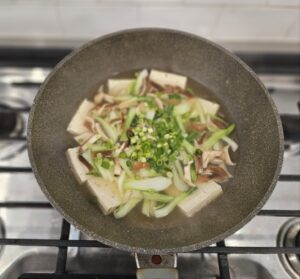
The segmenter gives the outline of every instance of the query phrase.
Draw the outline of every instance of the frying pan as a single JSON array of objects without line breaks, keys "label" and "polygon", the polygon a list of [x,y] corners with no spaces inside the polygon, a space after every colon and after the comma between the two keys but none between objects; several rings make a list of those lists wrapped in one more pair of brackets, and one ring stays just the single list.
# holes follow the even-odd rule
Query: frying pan
[{"label": "frying pan", "polygon": [[[149,254],[161,254],[191,251],[211,244],[223,239],[239,229],[252,219],[265,203],[274,188],[281,169],[283,148],[283,136],[281,124],[275,107],[266,89],[250,68],[225,49],[207,40],[191,34],[172,30],[151,28],[129,30],[117,32],[92,41],[70,54],[57,65],[42,85],[34,101],[29,119],[28,138],[29,154],[34,174],[41,188],[51,203],[63,216],[68,221],[90,237],[110,246],[133,252]],[[209,88],[221,103],[229,118],[237,126],[234,137],[240,145],[235,157],[236,165],[233,178],[222,186],[224,191],[222,196],[191,218],[184,218],[178,213],[174,213],[166,218],[155,220],[143,217],[137,210],[124,219],[117,220],[112,216],[104,216],[85,192],[85,187],[77,183],[68,165],[64,152],[77,144],[66,131],[69,121],[84,98],[92,98],[101,82],[119,72],[126,72],[144,68],[152,68],[169,71],[185,75]]]}]

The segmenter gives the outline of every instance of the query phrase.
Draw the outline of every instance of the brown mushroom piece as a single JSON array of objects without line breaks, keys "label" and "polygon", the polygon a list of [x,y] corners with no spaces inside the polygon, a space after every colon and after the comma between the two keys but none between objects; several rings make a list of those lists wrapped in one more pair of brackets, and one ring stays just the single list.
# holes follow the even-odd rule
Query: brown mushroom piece
[{"label": "brown mushroom piece", "polygon": [[222,168],[218,166],[209,165],[207,169],[206,169],[204,173],[208,175],[209,175],[210,178],[216,182],[223,182],[227,181],[229,177],[226,171]]}]

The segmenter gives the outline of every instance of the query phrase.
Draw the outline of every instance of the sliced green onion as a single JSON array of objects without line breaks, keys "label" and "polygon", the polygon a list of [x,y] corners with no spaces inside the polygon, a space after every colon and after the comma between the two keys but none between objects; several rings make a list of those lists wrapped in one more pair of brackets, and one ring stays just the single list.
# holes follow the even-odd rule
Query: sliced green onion
[{"label": "sliced green onion", "polygon": [[132,172],[127,165],[127,160],[125,159],[119,159],[119,162],[122,168],[129,177],[134,177],[133,173]]},{"label": "sliced green onion", "polygon": [[121,218],[125,217],[142,199],[142,198],[137,197],[133,197],[130,199],[125,203],[117,208],[114,212],[114,217],[118,219]]},{"label": "sliced green onion", "polygon": [[115,149],[114,146],[107,144],[103,143],[105,144],[96,143],[98,144],[92,144],[88,145],[88,149],[93,152],[98,152],[111,151]]},{"label": "sliced green onion", "polygon": [[174,169],[173,167],[172,171],[173,175],[173,179],[175,187],[180,191],[184,191],[188,190],[189,187],[188,186],[180,177],[175,167]]},{"label": "sliced green onion", "polygon": [[135,108],[130,108],[128,114],[126,118],[125,124],[123,130],[123,132],[120,139],[123,141],[126,141],[127,139],[127,131],[131,124],[137,112],[137,109]]},{"label": "sliced green onion", "polygon": [[200,146],[201,151],[205,151],[208,150],[216,143],[220,140],[227,136],[234,130],[235,126],[236,125],[232,124],[225,129],[221,129],[215,132],[203,143],[201,147]]},{"label": "sliced green onion", "polygon": [[157,218],[162,218],[166,216],[172,212],[175,209],[176,205],[186,198],[186,197],[190,195],[194,189],[190,189],[190,190],[183,192],[179,195],[172,200],[174,201],[172,201],[163,207],[155,210],[154,215]]},{"label": "sliced green onion", "polygon": [[106,121],[100,117],[96,115],[93,116],[96,121],[100,123],[105,132],[110,139],[114,141],[112,142],[116,142],[118,138],[118,134],[114,127],[111,125]]},{"label": "sliced green onion", "polygon": [[143,214],[148,217],[150,217],[150,204],[151,204],[150,200],[144,199],[142,209],[142,214]]},{"label": "sliced green onion", "polygon": [[229,144],[233,152],[235,152],[238,148],[238,144],[232,139],[226,136],[222,138],[222,140]]},{"label": "sliced green onion", "polygon": [[148,73],[149,72],[145,69],[141,71],[138,75],[136,79],[136,82],[135,82],[133,91],[134,95],[138,95],[140,92],[141,88],[143,84],[144,79],[147,77]]},{"label": "sliced green onion", "polygon": [[84,160],[92,166],[93,166],[93,162],[92,157],[91,150],[88,149],[79,155],[83,158],[84,158]]},{"label": "sliced green onion", "polygon": [[144,192],[143,193],[144,198],[148,200],[152,200],[160,202],[169,202],[173,200],[174,198],[175,197],[171,196],[168,195],[155,192],[149,192],[151,191],[147,192],[146,191]]},{"label": "sliced green onion", "polygon": [[186,133],[184,125],[182,119],[178,114],[177,116],[175,116],[176,121],[179,127],[182,132],[182,133]]},{"label": "sliced green onion", "polygon": [[195,153],[196,149],[195,147],[186,140],[183,140],[182,145],[187,152],[192,155]]},{"label": "sliced green onion", "polygon": [[158,191],[162,191],[169,187],[170,186],[172,182],[170,178],[161,176],[156,176],[158,177],[149,178],[138,180],[130,180],[126,182],[125,181],[124,188],[129,189],[144,191],[150,191],[148,190]]},{"label": "sliced green onion", "polygon": [[146,118],[150,120],[153,120],[156,112],[156,110],[152,109],[146,112]]},{"label": "sliced green onion", "polygon": [[175,115],[173,116],[182,115],[190,111],[191,107],[187,102],[184,102],[178,105],[174,106],[173,115]]}]

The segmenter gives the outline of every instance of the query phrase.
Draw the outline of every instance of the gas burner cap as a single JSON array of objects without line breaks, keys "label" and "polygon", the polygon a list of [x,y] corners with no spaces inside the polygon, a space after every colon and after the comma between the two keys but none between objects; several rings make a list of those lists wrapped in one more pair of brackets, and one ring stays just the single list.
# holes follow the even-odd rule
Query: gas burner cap
[{"label": "gas burner cap", "polygon": [[[29,105],[21,99],[11,98],[7,97],[0,100],[0,117],[1,121],[0,126],[0,136],[9,137],[13,137],[22,136],[24,132],[25,128],[25,122],[23,118],[21,113],[9,109],[16,108],[21,108]],[[26,149],[26,143],[22,142],[16,142],[9,140],[0,140],[0,161],[7,160],[13,158],[22,151]]]},{"label": "gas burner cap", "polygon": [[[283,224],[279,231],[277,239],[277,245],[280,247],[300,247],[300,218],[295,218],[290,220]],[[300,255],[294,254],[280,254],[279,257],[280,261],[287,272],[290,276],[292,278],[296,279],[300,278]]]},{"label": "gas burner cap", "polygon": [[[5,238],[5,228],[3,220],[2,220],[0,216],[0,239],[3,238]],[[2,253],[2,252],[4,248],[5,247],[0,245],[0,258]]]}]

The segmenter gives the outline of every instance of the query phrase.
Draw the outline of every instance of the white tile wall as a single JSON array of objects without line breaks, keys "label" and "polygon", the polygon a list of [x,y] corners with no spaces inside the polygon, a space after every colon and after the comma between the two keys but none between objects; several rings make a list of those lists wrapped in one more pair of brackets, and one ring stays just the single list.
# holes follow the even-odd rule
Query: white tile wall
[{"label": "white tile wall", "polygon": [[213,31],[214,37],[223,39],[225,38],[258,39],[285,38],[288,31],[292,24],[299,24],[299,11],[295,9],[290,9],[258,8],[260,9],[252,8],[242,8],[239,7],[235,8],[230,8],[224,9],[218,23]]},{"label": "white tile wall", "polygon": [[189,31],[215,40],[238,41],[262,41],[295,42],[300,41],[300,0],[42,0],[0,0],[0,43],[10,38],[37,39],[41,41],[54,38],[63,41],[74,39],[84,41],[116,30],[139,27],[164,27]]},{"label": "white tile wall", "polygon": [[207,7],[140,7],[138,14],[138,26],[155,27],[163,27],[177,29],[194,33],[198,34],[202,36],[211,37],[211,33],[212,29],[216,22],[221,12],[221,8]]},{"label": "white tile wall", "polygon": [[122,29],[133,28],[137,27],[137,7],[132,6],[122,7],[72,7],[60,6],[58,9],[59,20],[65,36],[65,38],[85,38],[87,39],[96,37],[100,35]]},{"label": "white tile wall", "polygon": [[9,36],[7,37],[26,36],[33,36],[31,37],[45,36],[45,34],[50,37],[55,37],[61,35],[61,27],[57,19],[57,9],[55,6],[51,6],[42,9],[38,6],[27,5],[29,6],[0,6],[0,42],[2,37]]}]

